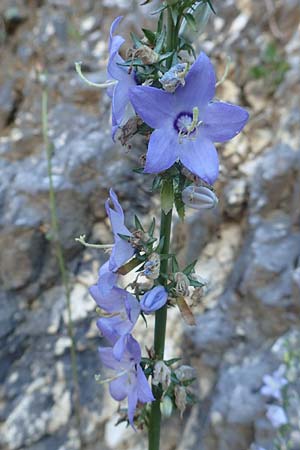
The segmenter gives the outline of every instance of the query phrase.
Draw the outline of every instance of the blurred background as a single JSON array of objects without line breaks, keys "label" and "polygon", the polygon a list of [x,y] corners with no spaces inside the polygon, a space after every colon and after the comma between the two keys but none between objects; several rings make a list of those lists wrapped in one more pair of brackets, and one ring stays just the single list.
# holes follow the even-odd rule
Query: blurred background
[{"label": "blurred background", "polygon": [[[74,62],[80,60],[87,78],[95,82],[105,81],[109,27],[116,15],[125,15],[119,32],[128,38],[130,30],[138,33],[141,25],[152,27],[153,19],[149,14],[156,2],[142,7],[133,0],[91,0],[2,0],[0,7],[0,333],[0,449],[73,450],[80,449],[74,415],[66,302],[53,244],[50,238],[49,187],[46,155],[42,137],[41,116],[42,89],[38,73],[46,71],[49,96],[49,133],[53,148],[53,181],[58,204],[61,242],[70,273],[72,310],[78,359],[82,428],[85,450],[146,449],[145,436],[121,425],[115,429],[117,405],[108,395],[107,386],[95,383],[94,375],[101,371],[96,348],[101,342],[97,332],[95,306],[88,294],[88,286],[96,281],[98,268],[107,258],[105,254],[81,247],[74,239],[85,232],[90,242],[112,242],[104,208],[108,187],[114,187],[129,218],[137,212],[146,225],[157,212],[158,200],[149,194],[150,182],[134,172],[141,150],[134,146],[129,153],[110,139],[110,101],[106,93],[84,84],[74,70]],[[218,212],[188,214],[185,223],[175,222],[172,245],[183,263],[198,257],[197,271],[207,282],[206,294],[192,307],[198,322],[197,328],[187,327],[175,310],[170,313],[167,344],[167,357],[183,356],[183,362],[196,368],[198,404],[186,411],[182,420],[176,415],[163,423],[162,450],[256,450],[255,444],[273,450],[276,433],[266,415],[266,399],[260,392],[264,375],[272,373],[282,362],[288,348],[294,372],[291,388],[295,394],[289,407],[294,421],[291,448],[300,450],[300,409],[298,380],[300,375],[300,158],[300,57],[299,0],[214,0],[217,15],[212,15],[196,46],[212,58],[219,80],[223,75],[229,56],[231,63],[227,78],[217,89],[217,98],[247,107],[251,119],[242,133],[220,149],[221,173],[215,189],[220,200]],[[141,323],[136,335],[142,339],[146,332]]]}]

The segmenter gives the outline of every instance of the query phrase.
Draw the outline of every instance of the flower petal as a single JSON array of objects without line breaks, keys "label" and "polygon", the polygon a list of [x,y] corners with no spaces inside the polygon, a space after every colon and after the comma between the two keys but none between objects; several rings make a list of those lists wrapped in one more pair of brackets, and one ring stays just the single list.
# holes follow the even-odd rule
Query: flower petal
[{"label": "flower petal", "polygon": [[201,110],[204,107],[211,101],[215,94],[215,90],[216,78],[214,69],[212,63],[205,53],[201,52],[199,56],[190,69],[185,79],[185,86],[177,88],[176,92],[175,92],[177,103],[181,105],[181,110],[189,110],[196,106]]},{"label": "flower petal", "polygon": [[116,29],[121,21],[122,21],[123,17],[124,16],[118,16],[112,23],[110,29],[110,36],[109,45],[109,49],[111,49],[112,42],[114,35]]},{"label": "flower petal", "polygon": [[175,132],[171,132],[166,129],[161,128],[161,129],[156,130],[152,133],[150,138],[144,171],[146,173],[158,173],[163,171],[167,169],[173,165],[178,157],[178,147],[179,145],[178,138]]},{"label": "flower petal", "polygon": [[137,368],[137,380],[138,396],[138,400],[143,403],[151,402],[155,400],[154,395],[153,397],[152,391],[150,387],[146,377],[140,365],[138,365]]},{"label": "flower petal", "polygon": [[109,368],[117,371],[122,369],[123,365],[122,362],[119,361],[114,357],[112,348],[108,347],[99,347],[98,350],[100,358],[102,362],[105,366]]},{"label": "flower petal", "polygon": [[114,121],[117,125],[120,125],[124,119],[126,107],[129,101],[129,97],[128,92],[130,86],[136,84],[133,79],[131,83],[131,79],[128,75],[128,80],[123,80],[116,85],[113,93],[112,106],[112,113]]},{"label": "flower petal", "polygon": [[137,388],[137,387],[136,383],[132,382],[131,383],[130,388],[128,394],[128,415],[129,423],[133,426],[134,417],[138,399]]},{"label": "flower petal", "polygon": [[97,285],[99,289],[100,293],[100,296],[107,296],[115,285],[116,285],[117,279],[118,278],[117,274],[109,270],[109,261],[105,262],[100,268],[99,273],[99,277]]},{"label": "flower petal", "polygon": [[128,376],[125,374],[110,382],[109,386],[109,390],[111,395],[116,401],[120,401],[124,400],[127,396],[129,387],[128,382]]},{"label": "flower petal", "polygon": [[126,350],[127,342],[129,335],[127,334],[125,334],[121,336],[120,337],[116,342],[113,348],[113,353],[116,359],[120,361],[123,357],[125,350]]},{"label": "flower petal", "polygon": [[125,300],[125,306],[128,317],[133,326],[134,326],[139,316],[140,312],[141,309],[140,304],[135,297],[128,292],[127,293]]},{"label": "flower petal", "polygon": [[135,251],[131,244],[124,240],[120,238],[116,241],[116,242],[112,250],[112,251],[109,262],[109,268],[110,270],[115,272],[133,256]]},{"label": "flower petal", "polygon": [[176,100],[174,95],[172,94],[156,88],[148,86],[139,86],[129,89],[129,98],[137,114],[152,128],[160,128],[168,121],[173,121],[174,112],[173,111],[176,105]]},{"label": "flower petal", "polygon": [[212,185],[218,177],[219,165],[218,155],[213,143],[209,140],[199,135],[197,140],[183,139],[182,144],[180,144],[180,159],[184,166],[185,166],[193,173],[208,183]]},{"label": "flower petal", "polygon": [[111,345],[114,345],[117,341],[119,338],[119,334],[114,330],[112,330],[108,323],[104,322],[103,323],[103,318],[101,318],[96,321],[97,327],[102,334],[104,338],[108,340]]},{"label": "flower petal", "polygon": [[244,127],[249,117],[248,112],[243,108],[228,103],[220,102],[212,102],[207,107],[202,117],[203,123],[202,127],[204,135],[213,142],[224,142],[236,136]]},{"label": "flower petal", "polygon": [[139,343],[130,335],[129,335],[127,343],[127,348],[128,354],[129,354],[131,359],[137,364],[140,362],[141,358],[141,349]]}]

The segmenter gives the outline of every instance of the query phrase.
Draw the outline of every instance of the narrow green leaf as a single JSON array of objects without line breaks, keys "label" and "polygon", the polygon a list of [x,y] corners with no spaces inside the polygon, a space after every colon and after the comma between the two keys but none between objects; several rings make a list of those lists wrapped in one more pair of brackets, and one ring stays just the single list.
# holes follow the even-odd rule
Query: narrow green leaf
[{"label": "narrow green leaf", "polygon": [[173,180],[169,178],[165,178],[162,185],[161,192],[161,207],[165,214],[168,214],[171,210],[173,206],[174,198]]},{"label": "narrow green leaf", "polygon": [[149,228],[148,233],[152,238],[153,236],[153,232],[154,234],[156,222],[154,216],[151,223],[151,224]]},{"label": "narrow green leaf", "polygon": [[157,25],[157,32],[159,35],[162,31],[163,27],[163,11],[161,11],[159,19]]},{"label": "narrow green leaf", "polygon": [[154,50],[156,53],[160,54],[164,45],[165,40],[166,36],[166,27],[163,27],[159,35],[157,36],[156,43]]},{"label": "narrow green leaf", "polygon": [[117,233],[120,238],[128,242],[129,242],[130,236],[119,233]]},{"label": "narrow green leaf", "polygon": [[194,270],[195,266],[197,263],[197,258],[196,260],[192,262],[192,263],[187,266],[186,267],[183,271],[184,274],[186,275],[190,275],[193,271]]},{"label": "narrow green leaf", "polygon": [[185,215],[185,205],[182,199],[182,197],[181,193],[176,193],[174,199],[175,206],[179,217],[182,221],[184,221]]},{"label": "narrow green leaf", "polygon": [[168,52],[159,56],[158,62],[161,62],[169,58],[174,52]]},{"label": "narrow green leaf", "polygon": [[155,15],[162,12],[163,11],[169,7],[166,5],[164,5],[162,6],[151,13],[151,15]]},{"label": "narrow green leaf", "polygon": [[131,32],[130,35],[133,42],[135,48],[139,48],[143,45],[142,44],[139,38],[135,33]]},{"label": "narrow green leaf", "polygon": [[135,224],[135,228],[138,229],[142,230],[143,232],[145,231],[138,217],[135,214],[134,218]]},{"label": "narrow green leaf", "polygon": [[152,31],[148,29],[144,28],[142,28],[142,30],[147,39],[150,43],[150,44],[154,45],[156,40],[156,34]]},{"label": "narrow green leaf", "polygon": [[191,29],[192,31],[197,32],[197,25],[195,19],[193,15],[189,13],[186,13],[185,12],[184,17],[186,20],[188,25]]},{"label": "narrow green leaf", "polygon": [[216,12],[211,1],[212,0],[206,0],[214,14],[216,14]]}]

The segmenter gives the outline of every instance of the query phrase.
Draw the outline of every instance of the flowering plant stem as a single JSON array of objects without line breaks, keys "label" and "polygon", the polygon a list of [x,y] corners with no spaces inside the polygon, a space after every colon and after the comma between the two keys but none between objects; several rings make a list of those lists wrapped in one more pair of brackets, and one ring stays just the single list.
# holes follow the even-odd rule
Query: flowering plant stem
[{"label": "flowering plant stem", "polygon": [[[148,438],[149,446],[149,450],[159,450],[160,444],[160,436],[161,414],[160,406],[161,392],[159,387],[153,386],[153,390],[156,400],[152,403],[150,417]],[[164,356],[165,339],[167,316],[167,305],[155,312],[154,347],[156,359],[163,360]],[[161,214],[160,239],[163,239],[163,244],[161,254],[166,255],[169,253],[172,218],[172,208],[166,215],[162,209]],[[161,276],[160,279],[160,285],[165,285],[166,281],[162,274],[166,274],[168,269],[168,259],[164,258],[161,262],[160,271]]]},{"label": "flowering plant stem", "polygon": [[47,158],[47,171],[49,182],[49,200],[51,220],[51,228],[52,238],[54,242],[56,256],[65,292],[68,319],[67,328],[68,333],[71,343],[70,351],[71,353],[71,365],[74,394],[74,409],[80,445],[80,449],[83,449],[83,440],[81,432],[81,412],[79,392],[78,366],[77,362],[76,349],[74,334],[74,328],[72,318],[70,292],[70,286],[68,274],[66,268],[65,262],[61,245],[59,238],[59,225],[58,220],[55,194],[53,182],[52,169],[52,146],[49,140],[48,125],[48,93],[47,88],[43,85],[42,98],[42,123],[43,137]]}]

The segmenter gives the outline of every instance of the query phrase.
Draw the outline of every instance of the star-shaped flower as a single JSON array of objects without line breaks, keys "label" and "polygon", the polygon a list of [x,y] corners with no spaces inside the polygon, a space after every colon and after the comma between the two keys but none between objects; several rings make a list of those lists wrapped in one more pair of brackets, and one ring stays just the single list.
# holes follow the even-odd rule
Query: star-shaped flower
[{"label": "star-shaped flower", "polygon": [[213,142],[224,142],[231,139],[241,131],[248,119],[248,114],[243,108],[219,101],[212,101],[215,94],[216,76],[209,58],[202,52],[192,66],[185,79],[185,86],[179,86],[173,94],[157,88],[146,86],[135,86],[130,89],[129,97],[136,112],[149,126],[155,129],[150,138],[144,173],[159,173],[169,168],[178,160],[192,172],[210,184],[214,183],[217,178],[219,165],[217,152]]},{"label": "star-shaped flower", "polygon": [[112,137],[115,138],[116,131],[120,126],[124,118],[126,108],[129,102],[129,88],[136,85],[135,74],[133,70],[130,74],[127,67],[120,65],[124,63],[123,59],[119,54],[119,50],[125,41],[123,37],[114,34],[115,31],[123,17],[119,15],[113,22],[110,29],[109,54],[109,60],[107,70],[109,77],[117,81],[116,85],[108,90],[108,94],[112,97]]},{"label": "star-shaped flower", "polygon": [[138,401],[142,403],[152,402],[154,398],[146,377],[140,365],[141,357],[141,350],[137,341],[131,336],[129,336],[121,361],[116,360],[112,348],[99,348],[99,355],[104,365],[116,372],[116,375],[109,385],[110,393],[113,398],[118,401],[123,401],[127,396],[128,400],[128,418],[131,425],[133,426],[134,415]]}]

